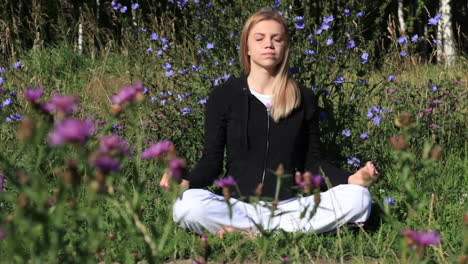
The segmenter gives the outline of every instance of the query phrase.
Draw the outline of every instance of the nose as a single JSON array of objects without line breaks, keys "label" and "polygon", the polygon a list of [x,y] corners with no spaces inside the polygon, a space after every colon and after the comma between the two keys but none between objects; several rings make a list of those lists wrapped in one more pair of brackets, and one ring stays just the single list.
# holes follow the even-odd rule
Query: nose
[{"label": "nose", "polygon": [[274,47],[273,42],[273,40],[271,39],[266,39],[265,48],[272,48]]}]

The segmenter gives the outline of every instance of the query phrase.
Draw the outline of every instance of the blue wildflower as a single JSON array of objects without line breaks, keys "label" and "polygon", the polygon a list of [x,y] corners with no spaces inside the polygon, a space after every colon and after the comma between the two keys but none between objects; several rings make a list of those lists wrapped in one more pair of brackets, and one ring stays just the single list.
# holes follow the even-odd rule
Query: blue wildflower
[{"label": "blue wildflower", "polygon": [[159,102],[163,105],[165,105],[167,102],[167,100],[165,99],[163,99]]},{"label": "blue wildflower", "polygon": [[342,131],[342,135],[347,136],[345,137],[350,137],[351,135],[351,130],[350,129],[346,129]]},{"label": "blue wildflower", "polygon": [[275,0],[273,4],[272,3],[272,8],[279,8],[281,1],[282,0]]},{"label": "blue wildflower", "polygon": [[439,20],[442,16],[439,12],[437,15],[432,18],[429,19],[428,22],[429,25],[437,25],[439,21]]},{"label": "blue wildflower", "polygon": [[399,37],[398,39],[398,43],[402,44],[406,44],[408,42],[406,38],[404,37]]},{"label": "blue wildflower", "polygon": [[162,50],[158,50],[156,54],[158,56],[159,56],[163,55],[163,51]]},{"label": "blue wildflower", "polygon": [[360,13],[359,11],[356,15],[356,17],[363,17],[365,13],[366,12],[362,11]]},{"label": "blue wildflower", "polygon": [[334,56],[329,56],[328,58],[331,60],[335,61],[336,59],[336,57]]},{"label": "blue wildflower", "polygon": [[4,74],[6,71],[7,70],[3,67],[0,67],[0,74]]},{"label": "blue wildflower", "polygon": [[139,8],[139,4],[137,3],[133,3],[131,7],[133,10],[134,10]]},{"label": "blue wildflower", "polygon": [[345,78],[341,76],[337,75],[335,78],[334,82],[336,83],[334,84],[341,84],[345,82]]},{"label": "blue wildflower", "polygon": [[434,86],[432,86],[431,90],[434,92],[438,90],[438,88],[435,84]]},{"label": "blue wildflower", "polygon": [[230,38],[232,38],[236,36],[237,32],[234,32],[230,33]]},{"label": "blue wildflower", "polygon": [[181,75],[183,75],[187,73],[188,71],[188,69],[181,69],[183,70],[178,70],[178,73]]},{"label": "blue wildflower", "polygon": [[434,44],[439,45],[441,44],[439,40],[434,39],[433,42]]},{"label": "blue wildflower", "polygon": [[202,105],[207,103],[207,98],[206,97],[201,99],[198,101],[198,104]]},{"label": "blue wildflower", "polygon": [[190,113],[191,111],[192,110],[188,107],[185,107],[181,109],[182,115],[186,115]]},{"label": "blue wildflower", "polygon": [[346,16],[350,16],[351,12],[349,9],[344,9],[344,15]]},{"label": "blue wildflower", "polygon": [[11,114],[10,116],[6,118],[6,122],[18,121],[23,119],[23,116],[20,114]]},{"label": "blue wildflower", "polygon": [[6,98],[8,99],[4,99],[6,100],[0,105],[1,107],[2,108],[9,105],[13,102],[12,98]]},{"label": "blue wildflower", "polygon": [[373,117],[374,115],[372,111],[371,110],[370,108],[367,112],[367,115],[366,115],[369,119]]},{"label": "blue wildflower", "polygon": [[411,42],[414,43],[418,42],[418,38],[419,38],[418,34],[416,34],[411,37]]},{"label": "blue wildflower", "polygon": [[330,16],[327,16],[323,18],[323,22],[328,24],[334,21],[334,19],[333,15],[328,15]]},{"label": "blue wildflower", "polygon": [[393,205],[397,202],[390,196],[386,197],[385,197],[383,201],[383,204],[386,205]]},{"label": "blue wildflower", "polygon": [[374,116],[373,120],[373,124],[377,126],[380,125],[381,120],[381,116],[375,115],[377,116]]},{"label": "blue wildflower", "polygon": [[212,6],[212,3],[210,2],[206,4],[205,7],[208,8]]},{"label": "blue wildflower", "polygon": [[155,33],[152,33],[150,36],[150,40],[158,40],[159,39],[159,35]]},{"label": "blue wildflower", "polygon": [[169,96],[172,96],[173,94],[172,90],[168,90],[167,93]]},{"label": "blue wildflower", "polygon": [[399,56],[405,57],[409,55],[405,52],[403,51],[399,53],[401,55]]},{"label": "blue wildflower", "polygon": [[140,30],[139,28],[140,32],[147,32],[147,29],[145,28],[140,28]]},{"label": "blue wildflower", "polygon": [[171,77],[174,73],[174,72],[171,68],[171,70],[165,72],[165,76],[167,77]]},{"label": "blue wildflower", "polygon": [[305,24],[303,20],[303,17],[301,16],[296,16],[298,17],[294,17],[293,21],[295,22],[295,28],[298,29],[303,29],[305,28]]},{"label": "blue wildflower", "polygon": [[304,53],[307,55],[314,55],[315,53],[315,51],[313,50],[306,50]]},{"label": "blue wildflower", "polygon": [[151,48],[146,49],[146,53],[149,54],[154,50],[150,47]]},{"label": "blue wildflower", "polygon": [[396,80],[396,76],[392,75],[390,75],[387,77],[387,81],[392,82],[390,81],[395,81]]},{"label": "blue wildflower", "polygon": [[356,45],[354,40],[350,40],[348,41],[347,42],[347,47],[346,45],[347,49],[353,49]]},{"label": "blue wildflower", "polygon": [[195,34],[195,39],[197,40],[201,40],[200,41],[204,39],[203,36],[202,36],[198,34],[196,36]]},{"label": "blue wildflower", "polygon": [[367,85],[366,81],[362,79],[358,79],[358,83],[363,86],[366,86]]},{"label": "blue wildflower", "polygon": [[362,139],[364,139],[368,138],[368,133],[366,132],[362,133],[360,135],[361,140]]},{"label": "blue wildflower", "polygon": [[360,160],[358,158],[354,157],[350,157],[347,159],[347,163],[353,166],[358,167],[360,166]]},{"label": "blue wildflower", "polygon": [[329,46],[334,44],[334,39],[332,38],[328,38],[326,42],[326,46]]},{"label": "blue wildflower", "polygon": [[167,62],[163,64],[162,68],[166,70],[173,68],[171,67],[173,66],[169,63]]},{"label": "blue wildflower", "polygon": [[361,55],[361,64],[366,64],[368,61],[369,54],[365,52]]},{"label": "blue wildflower", "polygon": [[150,100],[153,104],[155,100],[156,102],[157,97],[156,96],[152,96],[150,99]]},{"label": "blue wildflower", "polygon": [[188,0],[179,0],[181,1],[177,1],[177,6],[178,4],[179,8],[183,8],[188,2]]},{"label": "blue wildflower", "polygon": [[128,9],[127,6],[123,6],[120,10],[121,13],[125,13],[127,10]]},{"label": "blue wildflower", "polygon": [[371,105],[371,109],[375,111],[377,114],[381,114],[383,112],[382,109],[378,108],[377,106],[373,105],[372,107]]},{"label": "blue wildflower", "polygon": [[167,50],[170,46],[167,44],[163,44],[162,50]]},{"label": "blue wildflower", "polygon": [[17,61],[13,66],[13,68],[15,68],[16,69],[21,67],[22,66],[22,62],[21,61]]},{"label": "blue wildflower", "polygon": [[0,78],[0,86],[3,85],[4,81],[4,80],[1,76]]},{"label": "blue wildflower", "polygon": [[214,43],[207,43],[207,44],[206,48],[209,49],[214,49],[215,47]]}]

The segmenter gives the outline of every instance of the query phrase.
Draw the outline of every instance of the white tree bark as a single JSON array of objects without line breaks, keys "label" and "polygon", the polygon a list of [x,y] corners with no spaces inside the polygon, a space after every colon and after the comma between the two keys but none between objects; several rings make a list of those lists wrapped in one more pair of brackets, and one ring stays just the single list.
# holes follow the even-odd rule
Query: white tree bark
[{"label": "white tree bark", "polygon": [[406,24],[404,19],[403,4],[403,0],[398,0],[398,10],[397,15],[398,13],[398,19],[400,27],[400,32],[401,36],[405,36],[406,34]]},{"label": "white tree bark", "polygon": [[78,28],[78,50],[80,55],[82,54],[83,44],[83,25],[80,21]]},{"label": "white tree bark", "polygon": [[456,56],[456,49],[453,30],[451,21],[452,19],[450,3],[450,0],[440,0],[440,7],[439,11],[442,15],[438,25],[437,36],[438,39],[441,43],[441,47],[438,47],[437,58],[439,62],[444,61],[446,66],[453,64],[455,60]]}]

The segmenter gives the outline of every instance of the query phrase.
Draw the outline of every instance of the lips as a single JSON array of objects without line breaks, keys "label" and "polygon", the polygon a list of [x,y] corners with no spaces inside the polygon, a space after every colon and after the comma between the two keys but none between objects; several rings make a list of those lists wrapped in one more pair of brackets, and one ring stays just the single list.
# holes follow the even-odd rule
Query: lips
[{"label": "lips", "polygon": [[266,56],[273,56],[276,54],[274,53],[264,53],[261,55]]}]

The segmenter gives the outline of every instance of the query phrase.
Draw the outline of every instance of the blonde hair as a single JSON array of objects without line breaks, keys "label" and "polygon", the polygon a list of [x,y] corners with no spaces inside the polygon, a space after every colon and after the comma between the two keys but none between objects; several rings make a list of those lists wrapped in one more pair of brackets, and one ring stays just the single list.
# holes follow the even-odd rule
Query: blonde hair
[{"label": "blonde hair", "polygon": [[279,13],[269,8],[267,9],[262,9],[258,12],[252,15],[246,22],[241,35],[240,46],[240,59],[245,71],[249,74],[251,70],[250,56],[248,54],[248,45],[247,47],[248,36],[253,26],[262,21],[273,20],[282,25],[285,30],[285,47],[283,59],[281,63],[277,65],[277,73],[273,85],[273,91],[271,113],[273,120],[277,122],[278,120],[287,116],[292,112],[292,110],[299,106],[301,99],[299,87],[295,81],[288,76],[289,42],[289,37],[286,23],[283,18]]}]

